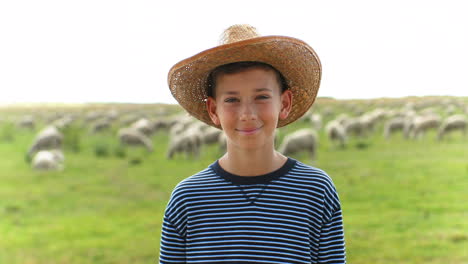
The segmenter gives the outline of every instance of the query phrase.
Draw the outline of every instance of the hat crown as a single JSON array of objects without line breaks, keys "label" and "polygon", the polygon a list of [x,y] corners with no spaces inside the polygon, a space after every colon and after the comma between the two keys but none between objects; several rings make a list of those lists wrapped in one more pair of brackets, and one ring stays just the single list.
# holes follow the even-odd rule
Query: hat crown
[{"label": "hat crown", "polygon": [[219,44],[222,45],[240,41],[258,37],[260,36],[256,28],[250,25],[246,24],[237,24],[231,26],[225,30],[222,34],[220,38]]}]

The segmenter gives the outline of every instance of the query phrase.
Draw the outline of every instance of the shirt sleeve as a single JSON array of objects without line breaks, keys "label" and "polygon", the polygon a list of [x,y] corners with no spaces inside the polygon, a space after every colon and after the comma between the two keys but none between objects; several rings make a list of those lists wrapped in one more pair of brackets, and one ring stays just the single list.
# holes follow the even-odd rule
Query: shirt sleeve
[{"label": "shirt sleeve", "polygon": [[186,246],[186,241],[184,236],[180,235],[178,231],[167,217],[165,215],[162,226],[162,230],[160,250],[159,263],[164,264],[168,263],[173,264],[177,263],[178,264],[186,263],[186,256],[185,252]]},{"label": "shirt sleeve", "polygon": [[318,263],[332,263],[341,264],[346,263],[346,258],[344,232],[343,221],[341,206],[338,194],[332,182],[330,184],[325,190],[324,211],[324,219],[320,231],[319,246],[318,259]]},{"label": "shirt sleeve", "polygon": [[341,209],[337,209],[332,215],[329,221],[323,224],[321,230],[319,244],[319,250],[318,259],[319,263],[337,263],[341,264],[346,263],[345,243],[342,217],[342,213]]}]

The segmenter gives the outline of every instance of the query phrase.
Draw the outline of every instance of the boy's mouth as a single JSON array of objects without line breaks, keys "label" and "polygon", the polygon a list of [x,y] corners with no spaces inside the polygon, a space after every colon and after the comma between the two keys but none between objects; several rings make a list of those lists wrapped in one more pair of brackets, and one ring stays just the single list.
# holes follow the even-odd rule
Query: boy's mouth
[{"label": "boy's mouth", "polygon": [[235,130],[243,134],[248,135],[254,134],[256,132],[263,127],[254,127],[250,128],[246,128],[238,129]]}]

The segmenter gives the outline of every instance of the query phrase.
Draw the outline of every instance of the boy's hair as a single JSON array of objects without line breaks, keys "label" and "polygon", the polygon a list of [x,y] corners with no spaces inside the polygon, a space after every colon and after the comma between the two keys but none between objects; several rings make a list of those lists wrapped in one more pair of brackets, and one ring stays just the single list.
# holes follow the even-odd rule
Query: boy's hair
[{"label": "boy's hair", "polygon": [[236,62],[222,65],[217,67],[212,71],[210,73],[207,80],[207,95],[214,98],[216,95],[216,83],[218,78],[226,74],[233,74],[242,72],[254,68],[259,69],[270,70],[274,72],[277,78],[277,81],[280,87],[282,93],[289,88],[286,80],[282,73],[272,66],[266,63],[255,61],[243,61],[241,62]]}]

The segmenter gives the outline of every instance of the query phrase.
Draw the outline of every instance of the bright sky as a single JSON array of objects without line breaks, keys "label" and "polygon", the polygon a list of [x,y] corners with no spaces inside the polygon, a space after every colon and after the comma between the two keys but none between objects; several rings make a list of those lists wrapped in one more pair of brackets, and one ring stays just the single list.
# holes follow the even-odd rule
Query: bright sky
[{"label": "bright sky", "polygon": [[263,1],[241,0],[229,1],[177,0],[74,0],[14,0],[0,2],[0,103],[25,102],[122,102],[149,103],[154,102],[175,103],[167,86],[167,73],[170,67],[179,61],[216,45],[222,31],[232,24],[247,23],[256,26],[261,35],[286,35],[304,40],[314,48],[322,62],[323,74],[319,96],[329,96],[337,98],[362,98],[434,95],[468,96],[468,18],[466,5],[463,0],[430,1],[403,0],[385,1],[367,0],[321,1],[303,0]]}]

